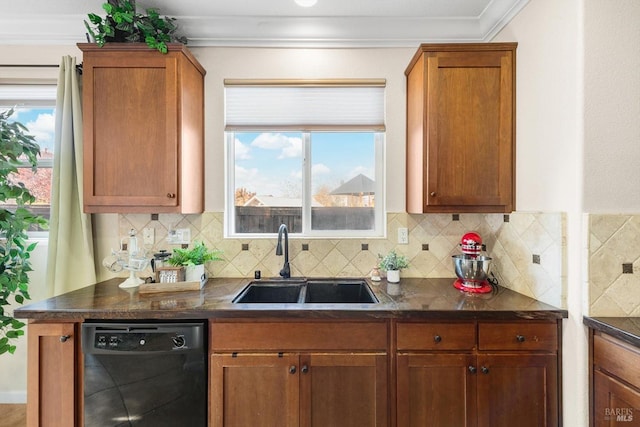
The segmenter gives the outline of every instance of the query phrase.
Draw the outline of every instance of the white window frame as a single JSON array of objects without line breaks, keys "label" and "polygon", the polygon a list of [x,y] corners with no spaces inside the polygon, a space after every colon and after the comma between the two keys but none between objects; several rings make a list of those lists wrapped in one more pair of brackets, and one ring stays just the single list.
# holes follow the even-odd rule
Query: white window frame
[{"label": "white window frame", "polygon": [[[312,197],[311,178],[311,131],[296,130],[288,129],[287,132],[300,132],[302,136],[303,149],[302,170],[302,186],[303,190],[302,207],[302,232],[289,234],[295,237],[320,238],[386,238],[386,229],[385,171],[384,163],[385,155],[385,133],[378,131],[371,130],[374,135],[375,183],[374,228],[370,230],[313,230],[311,226]],[[235,131],[225,132],[225,177],[226,197],[224,221],[225,237],[230,238],[273,238],[278,233],[236,233],[235,210]],[[334,132],[343,132],[343,129],[338,129]],[[325,131],[332,132],[329,128]]]},{"label": "white window frame", "polygon": [[[0,109],[21,108],[45,108],[52,107],[55,111],[57,94],[57,86],[48,80],[45,82],[41,82],[30,84],[8,84],[0,83]],[[49,230],[41,231],[28,231],[27,234],[30,239],[47,240],[49,236]],[[54,159],[38,159],[37,168],[53,168]],[[31,163],[24,162],[22,167],[27,168],[31,168]]]}]

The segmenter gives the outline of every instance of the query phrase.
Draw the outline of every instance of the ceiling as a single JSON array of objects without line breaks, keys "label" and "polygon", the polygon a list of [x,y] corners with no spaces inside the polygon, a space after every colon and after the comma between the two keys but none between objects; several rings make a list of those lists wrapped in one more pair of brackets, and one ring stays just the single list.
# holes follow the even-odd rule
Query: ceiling
[{"label": "ceiling", "polygon": [[[281,46],[304,47],[412,47],[425,42],[475,42],[490,41],[530,0],[319,0],[315,6],[308,8],[299,7],[293,0],[137,0],[137,10],[142,11],[148,7],[155,7],[161,14],[177,18],[181,33],[188,36],[190,46]],[[0,44],[66,44],[86,41],[83,21],[89,12],[104,16],[101,6],[106,0],[15,0],[3,2],[3,11],[0,17]]]}]

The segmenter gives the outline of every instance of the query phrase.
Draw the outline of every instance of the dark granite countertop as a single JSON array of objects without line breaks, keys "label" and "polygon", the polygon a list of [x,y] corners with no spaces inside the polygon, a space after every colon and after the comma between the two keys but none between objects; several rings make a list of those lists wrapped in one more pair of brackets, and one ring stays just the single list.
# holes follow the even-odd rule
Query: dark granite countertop
[{"label": "dark granite countertop", "polygon": [[250,279],[226,278],[210,279],[201,290],[164,293],[140,294],[137,289],[131,290],[120,289],[118,285],[124,279],[118,278],[109,280],[55,297],[18,308],[14,313],[17,318],[36,319],[198,319],[229,317],[262,317],[348,319],[386,318],[477,319],[559,319],[568,317],[567,310],[551,306],[502,287],[489,294],[477,295],[464,293],[452,287],[453,279],[402,279],[400,295],[388,296],[386,282],[369,282],[371,288],[380,302],[376,304],[233,304],[232,299],[249,283]]},{"label": "dark granite countertop", "polygon": [[591,328],[606,333],[640,348],[640,318],[636,317],[591,317],[585,316],[582,323]]}]

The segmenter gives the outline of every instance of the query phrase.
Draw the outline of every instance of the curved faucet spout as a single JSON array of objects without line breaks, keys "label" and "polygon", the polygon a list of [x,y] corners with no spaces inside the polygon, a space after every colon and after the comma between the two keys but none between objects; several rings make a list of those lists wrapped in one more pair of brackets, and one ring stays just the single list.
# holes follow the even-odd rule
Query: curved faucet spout
[{"label": "curved faucet spout", "polygon": [[276,255],[281,257],[283,253],[282,246],[282,238],[284,234],[284,264],[282,268],[279,273],[281,277],[286,278],[290,278],[290,269],[288,251],[288,230],[286,224],[281,224],[278,231],[278,237],[276,249]]}]

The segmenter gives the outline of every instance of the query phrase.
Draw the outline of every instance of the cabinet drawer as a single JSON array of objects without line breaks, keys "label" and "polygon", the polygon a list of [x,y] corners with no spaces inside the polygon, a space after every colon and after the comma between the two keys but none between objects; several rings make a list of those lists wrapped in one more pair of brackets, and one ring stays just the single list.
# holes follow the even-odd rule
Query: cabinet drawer
[{"label": "cabinet drawer", "polygon": [[374,351],[387,352],[388,328],[386,322],[301,322],[257,321],[250,321],[218,322],[214,321],[210,323],[210,348],[214,351],[241,351],[245,350],[262,351],[287,351],[338,350],[367,351]]},{"label": "cabinet drawer", "polygon": [[397,323],[397,348],[399,351],[406,350],[471,350],[475,348],[476,342],[476,326],[474,322],[457,322],[443,323],[432,322],[428,323]]},{"label": "cabinet drawer", "polygon": [[536,350],[557,351],[558,345],[558,328],[556,323],[542,323],[520,322],[505,323],[497,322],[480,322],[478,327],[479,343],[479,350]]},{"label": "cabinet drawer", "polygon": [[597,333],[593,339],[593,359],[595,367],[608,372],[640,389],[640,349],[634,347],[628,344],[606,334]]}]

